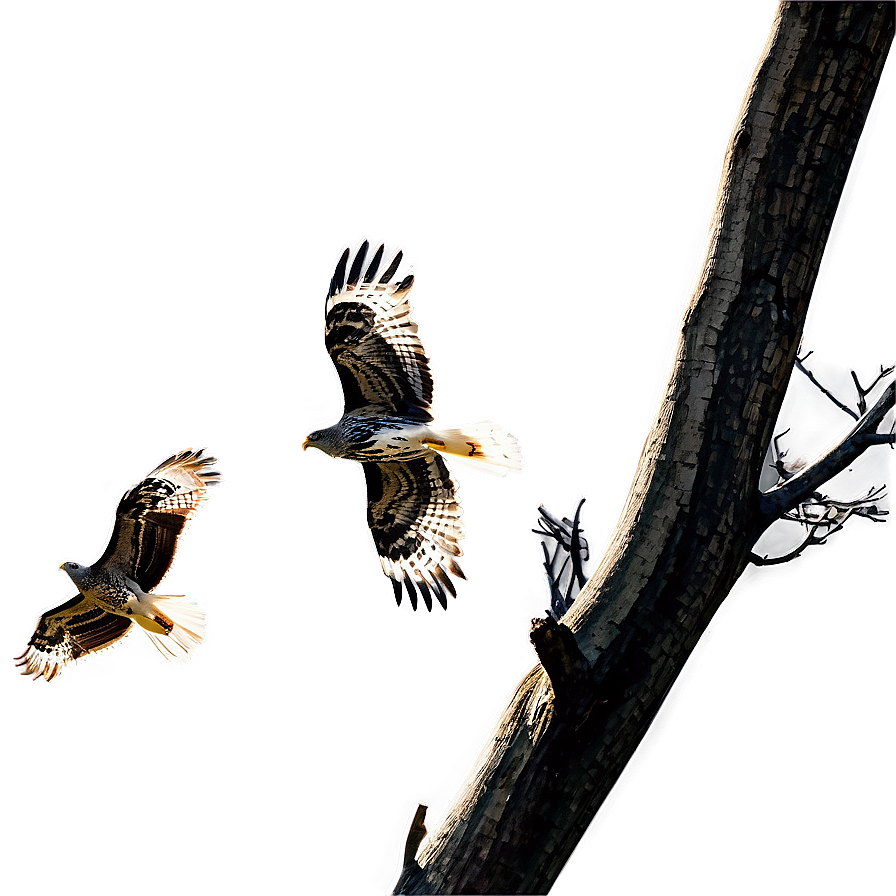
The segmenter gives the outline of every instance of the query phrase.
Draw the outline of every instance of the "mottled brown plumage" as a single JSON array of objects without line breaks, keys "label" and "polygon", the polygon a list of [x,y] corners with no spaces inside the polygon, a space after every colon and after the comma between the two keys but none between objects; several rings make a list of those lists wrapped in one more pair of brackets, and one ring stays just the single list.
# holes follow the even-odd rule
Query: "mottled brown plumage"
[{"label": "mottled brown plumage", "polygon": [[110,646],[129,632],[132,622],[138,622],[166,658],[183,661],[201,641],[204,633],[204,614],[194,604],[179,597],[150,594],[171,566],[182,530],[220,474],[212,468],[216,458],[203,455],[203,450],[182,452],[161,463],[145,479],[122,497],[117,510],[113,533],[105,552],[91,567],[68,561],[61,566],[80,590],[71,600],[43,614],[25,652],[16,660],[25,675],[53,680],[65,665],[85,655]]},{"label": "mottled brown plumage", "polygon": [[402,603],[403,586],[416,610],[418,592],[429,610],[434,597],[445,608],[448,596],[456,593],[448,573],[465,578],[455,558],[463,554],[458,544],[464,533],[455,484],[441,454],[465,456],[503,471],[520,468],[519,451],[515,438],[495,424],[485,422],[457,431],[431,428],[433,384],[429,363],[412,318],[408,298],[414,276],[397,277],[403,254],[398,251],[381,276],[377,276],[385,248],[381,245],[365,270],[368,243],[364,241],[349,268],[350,250],[343,253],[332,279],[326,302],[325,344],[339,376],[345,397],[344,414],[336,425],[311,433],[303,447],[316,447],[330,455],[362,462],[367,485],[368,521],[384,572],[392,581],[396,602]]}]

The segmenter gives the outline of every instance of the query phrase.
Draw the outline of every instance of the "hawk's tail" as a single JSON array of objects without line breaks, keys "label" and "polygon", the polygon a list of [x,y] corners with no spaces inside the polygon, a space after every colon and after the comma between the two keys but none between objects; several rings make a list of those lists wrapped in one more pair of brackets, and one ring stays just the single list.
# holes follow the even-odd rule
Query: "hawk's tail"
[{"label": "hawk's tail", "polygon": [[151,594],[153,617],[137,615],[133,617],[144,630],[152,642],[165,658],[175,662],[184,662],[189,659],[196,647],[204,641],[205,627],[205,615],[195,602],[190,601],[179,595],[162,596]]},{"label": "hawk's tail", "polygon": [[516,438],[502,427],[490,421],[483,421],[458,429],[431,429],[428,435],[422,440],[426,445],[439,453],[472,461],[502,475],[509,471],[519,471],[521,467],[521,452]]}]

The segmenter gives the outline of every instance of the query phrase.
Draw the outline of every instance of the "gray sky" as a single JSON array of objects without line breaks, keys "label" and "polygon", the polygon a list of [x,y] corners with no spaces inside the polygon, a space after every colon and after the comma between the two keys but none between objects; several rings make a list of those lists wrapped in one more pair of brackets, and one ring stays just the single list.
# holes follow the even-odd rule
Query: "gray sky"
[{"label": "gray sky", "polygon": [[[175,450],[207,444],[226,478],[192,523],[161,593],[187,593],[208,611],[208,641],[189,665],[166,664],[140,632],[46,684],[17,677],[10,661],[0,683],[6,722],[0,891],[51,884],[75,893],[388,892],[397,877],[406,833],[417,802],[428,803],[431,830],[450,806],[516,683],[536,661],[526,632],[548,604],[533,527],[540,502],[562,516],[586,495],[583,523],[597,557],[611,534],[661,395],[685,304],[700,268],[727,140],[774,16],[774,3],[641,5],[535,4],[247,4],[5,4],[0,11],[0,79],[4,328],[5,608],[1,655],[21,653],[40,613],[72,595],[61,561],[93,562],[104,549],[120,494]],[[787,567],[749,571],[720,610],[647,736],[552,893],[880,893],[893,835],[892,641],[896,612],[881,564],[894,550],[893,528],[861,521]],[[411,300],[435,377],[435,411],[449,424],[492,418],[519,436],[525,471],[502,480],[456,466],[466,525],[465,582],[446,613],[396,608],[367,531],[360,468],[300,449],[305,434],[338,419],[342,393],[323,346],[323,300],[339,253],[366,237],[403,248],[417,278]],[[863,137],[815,291],[806,337],[820,375],[847,386],[850,366],[867,379],[892,358],[893,62],[889,64]],[[803,390],[784,409],[793,455],[811,456],[848,429],[849,419]],[[885,448],[839,492],[848,498],[887,478]]]}]

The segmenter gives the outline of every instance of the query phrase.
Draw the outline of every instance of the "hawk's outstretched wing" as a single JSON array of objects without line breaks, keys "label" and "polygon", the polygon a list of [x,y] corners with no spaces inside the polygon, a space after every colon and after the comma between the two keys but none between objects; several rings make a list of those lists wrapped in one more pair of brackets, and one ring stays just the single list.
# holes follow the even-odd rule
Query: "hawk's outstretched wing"
[{"label": "hawk's outstretched wing", "polygon": [[463,536],[460,507],[455,497],[455,487],[443,458],[434,452],[425,456],[404,461],[387,463],[363,463],[367,486],[368,506],[368,522],[384,571],[392,580],[396,601],[401,604],[403,582],[412,605],[416,609],[418,588],[428,611],[432,608],[431,591],[443,608],[447,608],[447,592],[456,597],[456,590],[447,573],[466,578],[454,558],[463,554],[458,542]]},{"label": "hawk's outstretched wing", "polygon": [[18,666],[24,666],[23,675],[31,675],[36,679],[43,675],[48,682],[57,676],[64,666],[84,655],[109,647],[127,633],[132,624],[129,618],[108,613],[79,594],[67,602],[43,614],[25,652],[16,659]]},{"label": "hawk's outstretched wing", "polygon": [[332,278],[326,304],[325,344],[339,375],[344,392],[346,413],[371,406],[381,408],[383,412],[426,422],[433,420],[429,410],[432,398],[433,384],[427,357],[417,334],[417,327],[411,318],[408,297],[413,281],[412,274],[395,283],[389,283],[401,263],[402,253],[398,252],[382,275],[376,280],[384,249],[381,244],[362,277],[368,246],[366,240],[358,251],[346,276],[350,251],[346,249]]},{"label": "hawk's outstretched wing", "polygon": [[137,583],[144,592],[149,592],[158,585],[170,567],[176,551],[178,536],[207,493],[207,487],[218,483],[221,475],[211,467],[217,460],[212,456],[203,456],[204,448],[197,451],[187,450],[171,457],[158,466],[140,483],[123,496],[117,508],[114,528],[110,542],[104,553],[94,566],[102,566],[120,570]]}]

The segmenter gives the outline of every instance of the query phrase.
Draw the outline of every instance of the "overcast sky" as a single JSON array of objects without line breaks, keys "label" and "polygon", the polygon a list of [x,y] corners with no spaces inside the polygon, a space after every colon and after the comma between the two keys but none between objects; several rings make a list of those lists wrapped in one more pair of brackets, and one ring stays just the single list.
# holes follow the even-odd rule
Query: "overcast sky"
[{"label": "overcast sky", "polygon": [[[397,880],[407,828],[419,801],[428,804],[431,831],[450,807],[515,685],[536,662],[527,631],[548,601],[534,526],[538,504],[568,515],[583,495],[585,531],[598,558],[619,514],[665,384],[680,319],[700,268],[726,144],[776,11],[773,3],[583,4],[255,3],[83,3],[3,4],[0,8],[0,213],[4,420],[4,607],[0,693],[6,719],[0,891],[61,888],[70,893],[385,893]],[[717,614],[644,741],[553,889],[554,895],[878,893],[892,877],[894,605],[889,567],[895,530],[861,521],[788,566],[748,571]],[[300,447],[305,435],[338,419],[342,392],[323,345],[323,298],[339,254],[365,237],[403,248],[417,278],[411,299],[435,378],[435,411],[449,424],[494,418],[520,438],[525,471],[504,480],[456,467],[467,530],[463,582],[446,613],[397,608],[368,534],[361,468]],[[19,678],[10,658],[22,652],[40,614],[74,593],[60,562],[93,562],[105,548],[119,496],[175,450],[205,445],[219,457],[224,481],[191,524],[161,593],[189,594],[208,612],[208,640],[188,665],[167,664],[140,631],[46,683]],[[892,248],[894,63],[889,64],[863,136],[821,269],[804,341],[821,375],[848,395],[850,367],[866,380],[893,357]],[[792,454],[812,456],[848,429],[851,420],[799,383],[781,418]],[[882,447],[836,493],[848,499],[891,477]]]}]

